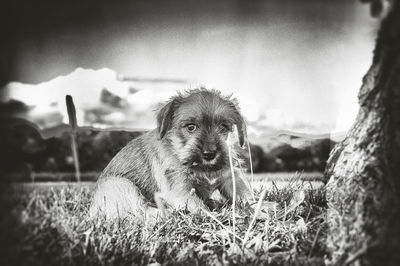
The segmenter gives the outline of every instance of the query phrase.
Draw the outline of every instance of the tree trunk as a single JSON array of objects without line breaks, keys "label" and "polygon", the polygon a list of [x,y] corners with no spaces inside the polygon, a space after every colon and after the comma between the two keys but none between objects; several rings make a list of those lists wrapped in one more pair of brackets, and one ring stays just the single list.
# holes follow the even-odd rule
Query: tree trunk
[{"label": "tree trunk", "polygon": [[393,1],[391,10],[382,23],[376,44],[372,66],[365,76],[359,94],[360,109],[355,123],[344,140],[333,149],[325,173],[328,179],[327,190],[328,211],[327,216],[329,227],[327,245],[330,255],[327,259],[328,265],[400,265],[400,90],[400,6],[399,1]]}]

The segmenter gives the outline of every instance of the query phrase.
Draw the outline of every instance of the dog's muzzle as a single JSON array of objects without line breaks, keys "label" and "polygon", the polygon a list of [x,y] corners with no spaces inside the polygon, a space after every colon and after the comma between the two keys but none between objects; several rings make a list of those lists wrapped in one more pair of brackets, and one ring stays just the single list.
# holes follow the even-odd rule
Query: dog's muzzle
[{"label": "dog's muzzle", "polygon": [[221,169],[224,165],[222,157],[218,152],[204,152],[199,155],[195,157],[197,158],[193,158],[190,162],[186,163],[186,165],[193,169],[203,171],[216,171]]}]

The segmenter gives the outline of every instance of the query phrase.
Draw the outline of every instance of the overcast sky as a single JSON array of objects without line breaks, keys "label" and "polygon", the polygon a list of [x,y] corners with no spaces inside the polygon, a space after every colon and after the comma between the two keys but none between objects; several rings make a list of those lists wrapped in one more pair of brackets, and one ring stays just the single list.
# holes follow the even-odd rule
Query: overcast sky
[{"label": "overcast sky", "polygon": [[85,7],[75,23],[72,12],[67,24],[43,29],[33,34],[20,35],[16,45],[15,72],[13,79],[28,83],[40,83],[71,72],[78,67],[97,69],[105,67],[115,70],[119,74],[141,77],[182,79],[189,80],[191,84],[202,84],[214,87],[226,92],[231,92],[239,98],[244,113],[249,121],[263,120],[265,124],[291,128],[300,127],[304,124],[312,124],[324,131],[340,131],[349,128],[357,108],[356,97],[362,78],[371,63],[375,36],[378,21],[371,18],[367,7],[356,1],[294,1],[183,1],[161,1],[157,4],[145,1],[119,2],[118,6],[100,2],[95,8]]}]

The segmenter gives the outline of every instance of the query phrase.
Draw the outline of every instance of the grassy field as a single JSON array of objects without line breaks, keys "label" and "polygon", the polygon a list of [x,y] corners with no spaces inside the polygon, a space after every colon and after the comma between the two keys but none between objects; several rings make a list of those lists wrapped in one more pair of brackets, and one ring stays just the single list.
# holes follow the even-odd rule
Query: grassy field
[{"label": "grassy field", "polygon": [[[139,216],[108,222],[102,219],[88,220],[87,214],[94,183],[72,184],[24,184],[14,185],[12,194],[3,194],[7,198],[2,200],[5,215],[1,218],[2,250],[0,257],[0,265],[155,265],[291,265],[323,265],[323,259],[326,254],[325,248],[326,224],[325,220],[326,206],[324,187],[308,181],[304,182],[296,178],[281,181],[281,186],[271,181],[263,181],[255,178],[253,185],[255,192],[255,202],[236,208],[234,225],[231,205],[222,201],[216,210],[192,214],[184,210],[173,211],[170,215],[151,220]],[[261,193],[264,200],[259,200]]]}]

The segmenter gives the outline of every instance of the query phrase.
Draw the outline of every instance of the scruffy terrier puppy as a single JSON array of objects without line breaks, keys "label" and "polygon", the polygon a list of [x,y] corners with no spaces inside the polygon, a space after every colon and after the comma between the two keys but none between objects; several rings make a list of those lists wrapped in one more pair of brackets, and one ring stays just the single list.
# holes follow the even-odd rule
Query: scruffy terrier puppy
[{"label": "scruffy terrier puppy", "polygon": [[[130,213],[146,212],[158,203],[162,202],[166,205],[175,208],[187,208],[191,213],[210,207],[210,196],[216,189],[227,199],[232,200],[233,194],[233,187],[227,142],[228,135],[236,126],[239,146],[244,147],[246,132],[244,120],[239,111],[237,100],[222,96],[220,92],[201,88],[188,91],[171,98],[160,110],[157,115],[157,128],[129,142],[111,161],[99,178],[90,211],[91,217],[103,212],[108,218],[123,217]],[[246,199],[249,192],[239,173],[235,174],[237,199]],[[233,156],[234,165],[238,166],[237,156]],[[236,142],[236,150],[239,148]]]}]

